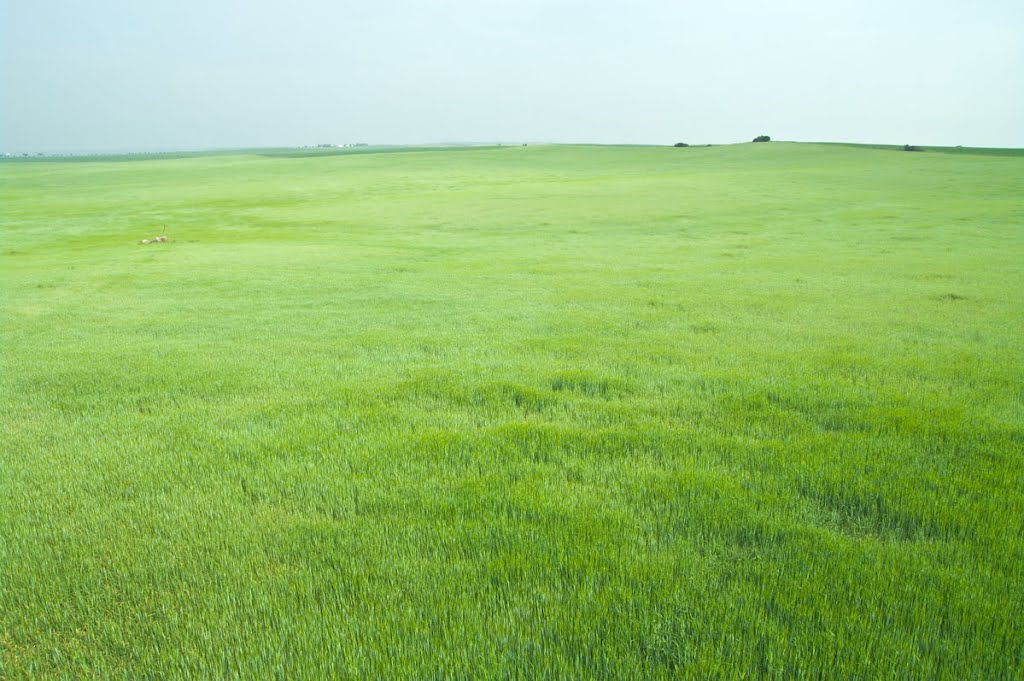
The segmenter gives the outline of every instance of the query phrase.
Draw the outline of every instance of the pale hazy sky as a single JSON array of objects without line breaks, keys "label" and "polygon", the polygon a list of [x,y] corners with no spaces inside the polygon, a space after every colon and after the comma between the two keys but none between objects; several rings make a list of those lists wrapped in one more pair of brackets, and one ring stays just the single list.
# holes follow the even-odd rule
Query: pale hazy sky
[{"label": "pale hazy sky", "polygon": [[775,139],[1024,147],[1024,0],[709,0],[701,3],[673,0],[0,0],[0,152],[73,152],[107,150],[188,149],[363,142],[386,144],[448,142],[729,143],[768,133]]}]

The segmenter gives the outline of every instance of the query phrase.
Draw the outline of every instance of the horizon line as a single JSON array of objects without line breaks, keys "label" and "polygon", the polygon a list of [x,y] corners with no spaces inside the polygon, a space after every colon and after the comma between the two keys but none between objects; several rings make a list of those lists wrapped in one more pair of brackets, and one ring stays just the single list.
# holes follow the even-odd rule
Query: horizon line
[{"label": "horizon line", "polygon": [[[534,141],[452,141],[405,143],[363,143],[284,145],[269,145],[226,147],[204,147],[147,149],[29,152],[24,151],[8,152],[0,151],[0,160],[24,160],[44,158],[181,155],[293,150],[305,150],[327,154],[333,152],[359,153],[365,150],[384,149],[438,149],[456,147],[482,147],[564,146],[671,148],[680,145],[688,147],[700,148],[752,144],[753,140],[733,142],[702,143],[577,142]],[[952,149],[1007,151],[1024,150],[1024,147],[909,144],[823,140],[771,140],[769,142],[795,144],[830,144],[877,148]]]}]

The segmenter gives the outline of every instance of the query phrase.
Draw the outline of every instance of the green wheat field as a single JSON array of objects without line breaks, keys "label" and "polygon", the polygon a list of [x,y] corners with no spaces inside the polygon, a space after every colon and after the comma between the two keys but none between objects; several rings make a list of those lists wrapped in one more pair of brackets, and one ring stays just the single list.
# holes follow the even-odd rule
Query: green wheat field
[{"label": "green wheat field", "polygon": [[294,150],[4,161],[0,167],[0,672],[2,678],[706,679],[710,678],[1017,679],[1024,677],[1024,152],[951,149],[907,153],[894,148],[774,143],[690,148],[568,146],[378,149],[347,153]]}]

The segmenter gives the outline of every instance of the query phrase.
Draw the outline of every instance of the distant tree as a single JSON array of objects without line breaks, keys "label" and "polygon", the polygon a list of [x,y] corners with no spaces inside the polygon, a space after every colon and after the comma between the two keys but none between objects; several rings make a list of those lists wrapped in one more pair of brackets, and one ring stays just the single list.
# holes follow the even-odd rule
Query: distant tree
[{"label": "distant tree", "polygon": [[906,151],[913,152],[917,151],[921,151],[920,147],[915,146],[907,144],[903,145],[903,150]]},{"label": "distant tree", "polygon": [[681,148],[688,147],[689,145],[683,142],[679,142],[674,145],[674,147]]},{"label": "distant tree", "polygon": [[761,135],[754,138],[752,142],[768,142],[771,140],[770,136],[766,135]]}]

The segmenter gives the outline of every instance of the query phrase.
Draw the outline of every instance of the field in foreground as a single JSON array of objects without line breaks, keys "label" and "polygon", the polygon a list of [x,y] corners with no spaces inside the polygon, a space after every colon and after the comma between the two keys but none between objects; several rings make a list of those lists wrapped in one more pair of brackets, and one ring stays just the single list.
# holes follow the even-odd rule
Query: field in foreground
[{"label": "field in foreground", "polygon": [[[885,678],[1020,678],[1024,673],[1024,158],[771,143],[709,148],[527,147],[308,157],[240,154],[150,161],[0,163],[0,677],[714,678],[738,676]],[[174,242],[141,246],[137,241],[163,232]]]}]

